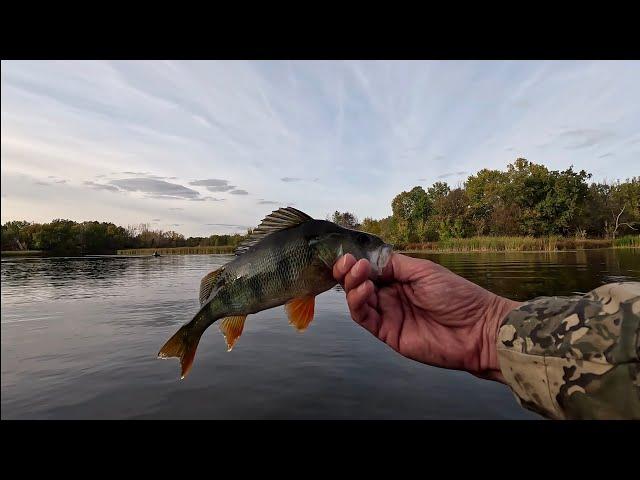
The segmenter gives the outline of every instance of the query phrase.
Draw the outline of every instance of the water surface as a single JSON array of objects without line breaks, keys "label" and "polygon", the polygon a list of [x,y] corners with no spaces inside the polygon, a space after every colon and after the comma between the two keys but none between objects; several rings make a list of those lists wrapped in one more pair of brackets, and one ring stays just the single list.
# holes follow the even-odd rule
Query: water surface
[{"label": "water surface", "polygon": [[[518,406],[509,390],[504,385],[475,378],[467,373],[434,368],[403,358],[353,322],[349,316],[343,292],[330,290],[317,298],[315,319],[303,335],[289,326],[282,306],[250,316],[235,349],[227,354],[223,336],[214,325],[202,337],[193,370],[185,381],[179,381],[178,362],[156,360],[157,349],[198,309],[197,293],[201,276],[233,258],[219,255],[149,257],[13,258],[1,261],[1,365],[2,418],[51,419],[524,419],[540,418]],[[501,295],[520,300],[542,295],[568,295],[574,292],[585,292],[609,281],[640,280],[640,249],[599,250],[547,253],[445,254],[418,255],[442,264],[461,275]]]}]

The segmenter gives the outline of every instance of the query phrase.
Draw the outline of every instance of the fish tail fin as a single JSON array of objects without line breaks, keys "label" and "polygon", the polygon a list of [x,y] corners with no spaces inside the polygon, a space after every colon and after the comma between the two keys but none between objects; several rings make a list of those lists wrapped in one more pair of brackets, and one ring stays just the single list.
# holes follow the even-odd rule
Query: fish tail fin
[{"label": "fish tail fin", "polygon": [[196,318],[183,326],[168,340],[160,350],[158,354],[158,358],[166,359],[167,358],[179,358],[181,363],[181,379],[184,379],[191,369],[193,364],[197,347],[201,337],[208,325],[202,328]]}]

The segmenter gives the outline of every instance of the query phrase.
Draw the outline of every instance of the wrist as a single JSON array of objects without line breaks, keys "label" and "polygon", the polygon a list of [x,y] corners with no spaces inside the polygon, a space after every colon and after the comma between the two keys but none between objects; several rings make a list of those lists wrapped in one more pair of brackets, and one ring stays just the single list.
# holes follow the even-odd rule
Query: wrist
[{"label": "wrist", "polygon": [[497,341],[498,331],[506,316],[513,310],[519,307],[523,303],[519,302],[495,295],[488,304],[485,312],[481,343],[480,360],[481,373],[476,376],[505,383],[504,379],[501,372],[497,354]]}]

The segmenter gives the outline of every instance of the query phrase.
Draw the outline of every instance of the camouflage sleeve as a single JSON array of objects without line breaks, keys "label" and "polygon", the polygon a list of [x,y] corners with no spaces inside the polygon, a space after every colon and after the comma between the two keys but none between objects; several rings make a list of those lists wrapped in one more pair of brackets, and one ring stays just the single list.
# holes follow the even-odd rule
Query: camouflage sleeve
[{"label": "camouflage sleeve", "polygon": [[640,419],[640,281],[604,285],[586,294],[573,297],[540,297],[526,303],[508,314],[499,329],[497,344],[498,358],[503,376],[522,406],[551,419]]}]

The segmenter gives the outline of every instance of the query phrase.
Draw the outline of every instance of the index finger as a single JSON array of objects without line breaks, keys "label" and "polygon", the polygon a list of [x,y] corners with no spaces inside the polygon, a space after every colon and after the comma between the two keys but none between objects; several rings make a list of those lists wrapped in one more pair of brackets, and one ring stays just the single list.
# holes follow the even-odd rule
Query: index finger
[{"label": "index finger", "polygon": [[351,269],[355,265],[356,261],[355,257],[352,254],[348,253],[338,259],[334,264],[333,269],[333,273],[334,279],[344,286],[344,280],[346,275]]}]

